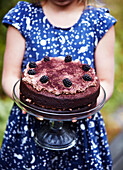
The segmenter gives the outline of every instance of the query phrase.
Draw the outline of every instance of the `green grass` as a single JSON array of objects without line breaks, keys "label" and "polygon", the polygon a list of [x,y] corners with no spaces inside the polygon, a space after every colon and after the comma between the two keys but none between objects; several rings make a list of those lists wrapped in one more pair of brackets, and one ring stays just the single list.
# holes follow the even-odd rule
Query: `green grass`
[{"label": "green grass", "polygon": [[11,99],[7,97],[3,98],[5,99],[1,98],[0,99],[0,148],[2,143],[2,142],[5,129],[6,129],[6,126],[10,111],[13,103]]},{"label": "green grass", "polygon": [[104,112],[107,114],[115,112],[119,106],[120,107],[123,106],[123,56],[122,58],[123,54],[122,45],[116,38],[115,49],[115,79],[114,90],[113,94],[111,98],[104,106],[102,110]]}]

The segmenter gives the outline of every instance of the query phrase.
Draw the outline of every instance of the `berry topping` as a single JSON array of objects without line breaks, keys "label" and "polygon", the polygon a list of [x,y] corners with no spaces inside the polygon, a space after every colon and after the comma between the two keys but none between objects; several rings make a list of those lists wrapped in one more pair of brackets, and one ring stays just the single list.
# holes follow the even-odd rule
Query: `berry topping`
[{"label": "berry topping", "polygon": [[91,81],[92,79],[88,74],[84,74],[86,75],[83,75],[83,79],[86,81]]},{"label": "berry topping", "polygon": [[83,70],[87,72],[88,71],[90,70],[90,66],[88,64],[84,64],[82,67]]},{"label": "berry topping", "polygon": [[37,67],[36,63],[33,61],[32,60],[29,64],[30,69],[31,68],[33,68]]},{"label": "berry topping", "polygon": [[36,73],[34,69],[30,69],[28,72],[29,75],[35,75]]},{"label": "berry topping", "polygon": [[72,57],[70,55],[66,55],[65,60],[65,62],[71,62],[72,61]]},{"label": "berry topping", "polygon": [[41,77],[40,80],[41,83],[45,83],[49,80],[48,76],[45,75]]},{"label": "berry topping", "polygon": [[50,60],[48,56],[45,56],[44,59],[45,62],[50,61]]},{"label": "berry topping", "polygon": [[72,84],[72,82],[67,78],[66,77],[63,81],[64,86],[66,87],[70,87]]}]

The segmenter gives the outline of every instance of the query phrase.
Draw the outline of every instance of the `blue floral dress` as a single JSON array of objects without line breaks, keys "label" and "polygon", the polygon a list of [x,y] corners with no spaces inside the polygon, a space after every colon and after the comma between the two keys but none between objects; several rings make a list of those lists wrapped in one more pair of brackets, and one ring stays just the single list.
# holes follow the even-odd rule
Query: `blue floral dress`
[{"label": "blue floral dress", "polygon": [[[43,124],[48,122],[46,120],[42,121],[37,120],[35,117],[31,116],[22,114],[21,109],[14,103],[8,121],[1,149],[0,156],[0,169],[15,170],[21,170],[25,169],[32,170],[79,170],[108,170],[112,169],[112,162],[106,135],[105,126],[103,119],[100,112],[97,113],[90,119],[87,118],[82,120],[77,121],[76,123],[68,122],[70,126],[74,129],[77,135],[77,141],[75,146],[70,149],[63,151],[53,151],[42,148],[37,145],[34,141],[34,136],[37,128]],[[8,12],[3,19],[3,22],[6,26],[11,25],[17,29],[26,40],[26,47],[23,61],[22,66],[22,72],[29,61],[34,61],[41,60],[45,56],[50,56],[54,57],[59,56],[66,56],[67,54],[71,55],[74,60],[79,59],[82,63],[86,63],[94,67],[94,54],[96,47],[99,42],[110,28],[116,23],[116,19],[109,14],[109,10],[106,8],[99,8],[89,7],[84,10],[82,14],[77,23],[75,23],[72,27],[65,29],[59,28],[52,25],[48,20],[43,11],[41,7],[37,7],[28,2],[20,1],[17,5]]]}]

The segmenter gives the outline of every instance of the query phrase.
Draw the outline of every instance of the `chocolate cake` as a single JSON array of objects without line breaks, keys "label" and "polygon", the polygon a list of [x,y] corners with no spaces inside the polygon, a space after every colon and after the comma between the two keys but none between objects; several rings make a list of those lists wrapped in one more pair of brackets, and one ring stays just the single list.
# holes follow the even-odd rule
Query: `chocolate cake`
[{"label": "chocolate cake", "polygon": [[79,61],[72,61],[72,57],[68,55],[69,56],[63,57],[44,57],[41,61],[33,62],[28,63],[27,66],[22,75],[20,86],[20,95],[21,101],[22,101],[27,104],[30,105],[38,106],[39,108],[43,108],[59,110],[71,110],[83,108],[81,109],[86,110],[92,108],[96,105],[96,101],[99,94],[100,89],[100,85],[99,80],[95,73],[95,70],[88,65],[87,64],[83,64]]}]

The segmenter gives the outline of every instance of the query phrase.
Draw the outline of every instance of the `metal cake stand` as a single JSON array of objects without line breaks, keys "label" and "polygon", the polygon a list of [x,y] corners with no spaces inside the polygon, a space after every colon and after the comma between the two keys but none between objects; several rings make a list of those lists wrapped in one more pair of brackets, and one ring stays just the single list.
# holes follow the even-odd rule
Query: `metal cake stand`
[{"label": "metal cake stand", "polygon": [[21,101],[19,96],[20,92],[20,88],[19,83],[20,85],[20,80],[18,80],[15,84],[13,90],[13,97],[15,102],[20,108],[24,110],[31,115],[35,116],[35,117],[40,119],[44,119],[48,120],[49,124],[50,125],[44,125],[43,127],[39,127],[34,138],[35,142],[40,146],[47,149],[54,150],[63,150],[68,149],[72,147],[76,144],[76,133],[69,128],[64,122],[67,121],[69,121],[87,118],[87,117],[91,116],[99,111],[104,105],[106,97],[106,94],[104,89],[101,85],[102,94],[102,98],[100,102],[97,106],[92,109],[84,111],[83,112],[81,108],[79,109],[68,111],[62,111],[47,109],[36,106],[32,104],[26,104]]}]

